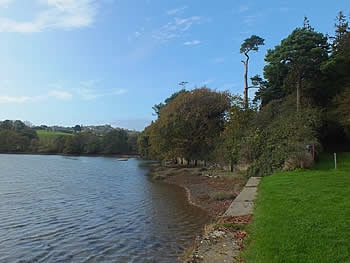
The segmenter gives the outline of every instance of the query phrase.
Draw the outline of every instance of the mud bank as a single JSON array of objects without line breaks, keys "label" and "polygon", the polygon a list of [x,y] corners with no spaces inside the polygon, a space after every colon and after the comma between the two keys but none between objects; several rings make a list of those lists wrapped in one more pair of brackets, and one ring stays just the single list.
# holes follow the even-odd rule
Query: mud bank
[{"label": "mud bank", "polygon": [[150,175],[155,180],[160,180],[165,183],[174,184],[185,189],[187,197],[189,203],[205,210],[212,218],[212,223],[206,226],[203,230],[203,234],[197,237],[192,246],[187,248],[180,260],[180,261],[189,263],[206,262],[241,262],[239,258],[239,253],[243,246],[243,240],[246,235],[245,228],[250,221],[252,216],[227,217],[223,217],[223,215],[244,186],[247,180],[244,177],[230,173],[218,170],[211,170],[200,168],[166,167],[153,166]]}]

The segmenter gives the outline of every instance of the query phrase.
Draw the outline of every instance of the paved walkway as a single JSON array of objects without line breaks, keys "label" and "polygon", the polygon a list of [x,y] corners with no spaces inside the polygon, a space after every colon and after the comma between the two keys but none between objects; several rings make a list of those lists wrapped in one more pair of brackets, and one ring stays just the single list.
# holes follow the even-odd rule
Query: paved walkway
[{"label": "paved walkway", "polygon": [[254,201],[257,195],[258,186],[261,178],[257,177],[251,177],[248,181],[246,185],[241,192],[232,203],[223,216],[238,216],[249,215],[253,213],[253,211]]}]

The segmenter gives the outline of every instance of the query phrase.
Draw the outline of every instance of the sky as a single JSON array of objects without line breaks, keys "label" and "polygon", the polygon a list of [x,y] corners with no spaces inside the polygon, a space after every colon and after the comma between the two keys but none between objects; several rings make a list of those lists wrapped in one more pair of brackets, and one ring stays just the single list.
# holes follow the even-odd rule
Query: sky
[{"label": "sky", "polygon": [[266,51],[277,45],[296,28],[303,26],[303,17],[307,16],[315,30],[333,36],[335,19],[338,12],[342,10],[346,15],[350,14],[349,0],[340,0],[329,2],[310,0],[279,1],[225,0],[211,1],[205,0],[4,0],[0,1],[0,120],[11,119],[29,121],[35,125],[53,125],[72,126],[77,124],[88,125],[110,124],[113,126],[136,130],[141,130],[154,119],[152,106],[163,101],[173,93],[181,89],[180,82],[184,81],[188,82],[186,89],[205,86],[218,91],[229,91],[236,94],[243,92],[243,65],[240,61],[245,58],[238,52],[243,40],[254,34],[265,39],[265,44],[257,53],[251,54],[249,73],[249,77],[262,73]]}]

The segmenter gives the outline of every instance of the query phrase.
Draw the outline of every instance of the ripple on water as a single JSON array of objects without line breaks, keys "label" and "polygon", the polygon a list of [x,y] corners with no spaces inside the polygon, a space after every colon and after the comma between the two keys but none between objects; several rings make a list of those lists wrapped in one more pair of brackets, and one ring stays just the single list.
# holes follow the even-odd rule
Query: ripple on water
[{"label": "ripple on water", "polygon": [[79,157],[69,158],[57,156],[0,155],[0,167],[3,168],[0,179],[0,262],[18,262],[22,260],[37,262],[175,262],[182,253],[184,246],[192,242],[195,236],[201,232],[202,226],[209,220],[202,211],[187,204],[184,190],[178,187],[165,184],[151,182],[145,175],[146,169],[138,167],[139,161],[132,159],[127,162],[119,162],[113,158],[97,158]]}]

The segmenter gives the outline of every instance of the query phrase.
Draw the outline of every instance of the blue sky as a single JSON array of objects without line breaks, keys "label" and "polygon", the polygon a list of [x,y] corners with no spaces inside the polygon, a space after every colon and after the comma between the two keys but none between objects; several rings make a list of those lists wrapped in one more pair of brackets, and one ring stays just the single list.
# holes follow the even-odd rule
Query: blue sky
[{"label": "blue sky", "polygon": [[251,56],[249,76],[262,73],[266,49],[274,47],[295,28],[302,26],[304,16],[308,17],[312,26],[318,31],[332,35],[334,31],[333,25],[338,11],[343,10],[346,15],[350,13],[348,0],[340,0],[329,2],[311,1],[263,1],[221,0],[217,1],[197,0],[189,1],[171,0],[0,0],[0,120],[9,119],[18,119],[31,121],[35,126],[40,124],[72,126],[76,124],[108,124],[125,128],[141,130],[153,120],[152,107],[180,89],[178,82],[187,81],[187,89],[205,85],[213,89],[242,93],[243,75],[242,56],[239,52],[242,41],[254,34],[264,37],[266,45],[258,52]]}]

